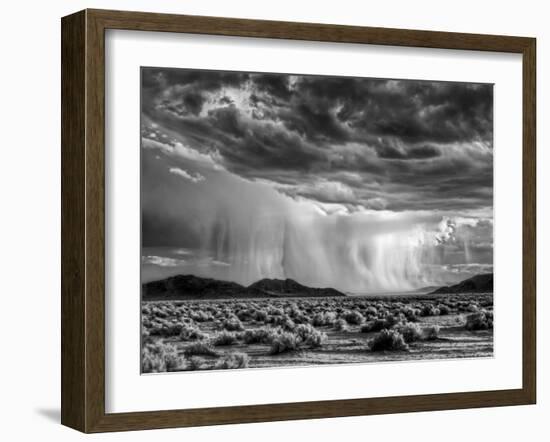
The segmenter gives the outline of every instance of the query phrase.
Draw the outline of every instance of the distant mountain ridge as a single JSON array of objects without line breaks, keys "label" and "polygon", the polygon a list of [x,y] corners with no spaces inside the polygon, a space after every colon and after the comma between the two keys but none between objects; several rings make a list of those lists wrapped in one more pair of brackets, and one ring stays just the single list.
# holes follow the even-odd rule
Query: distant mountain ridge
[{"label": "distant mountain ridge", "polygon": [[181,300],[192,299],[265,298],[288,297],[312,297],[347,296],[334,288],[314,288],[305,286],[291,279],[263,279],[248,286],[244,286],[234,282],[199,277],[194,275],[178,275],[164,279],[142,284],[142,300]]},{"label": "distant mountain ridge", "polygon": [[464,280],[459,283],[454,285],[441,287],[430,293],[433,294],[460,293],[474,293],[493,292],[493,273],[486,274],[480,274]]},{"label": "distant mountain ridge", "polygon": [[288,278],[284,280],[278,279],[269,279],[265,278],[252,284],[247,288],[252,288],[260,290],[270,294],[278,295],[301,296],[345,296],[344,294],[333,288],[314,288],[303,285],[293,280]]}]

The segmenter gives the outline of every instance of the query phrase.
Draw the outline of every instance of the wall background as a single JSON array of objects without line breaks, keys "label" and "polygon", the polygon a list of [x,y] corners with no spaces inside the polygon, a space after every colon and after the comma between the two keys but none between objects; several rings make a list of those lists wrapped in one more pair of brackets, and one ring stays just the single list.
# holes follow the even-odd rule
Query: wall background
[{"label": "wall background", "polygon": [[0,115],[2,152],[0,156],[0,190],[2,197],[0,272],[3,301],[0,305],[1,320],[0,407],[2,418],[0,434],[4,440],[22,440],[35,437],[61,441],[83,440],[85,436],[59,425],[60,367],[60,88],[60,17],[86,7],[361,25],[533,36],[538,38],[538,171],[539,181],[538,228],[539,247],[538,315],[539,367],[538,405],[532,406],[276,423],[110,434],[91,436],[96,440],[149,440],[153,437],[165,440],[197,439],[252,440],[273,441],[288,438],[295,440],[306,437],[318,441],[352,438],[378,440],[462,441],[467,440],[544,440],[549,430],[544,418],[550,411],[550,388],[545,374],[550,368],[550,351],[547,342],[550,327],[543,313],[550,307],[547,297],[550,279],[544,271],[550,264],[549,235],[544,226],[550,222],[550,203],[542,190],[550,186],[550,174],[544,172],[550,165],[550,154],[542,148],[549,143],[550,131],[545,123],[550,117],[550,87],[543,79],[550,77],[550,29],[547,24],[549,14],[544,2],[529,0],[518,2],[465,0],[451,4],[428,0],[379,2],[371,4],[349,0],[322,3],[293,0],[280,0],[268,3],[243,0],[158,1],[83,0],[43,2],[19,0],[5,4],[2,13],[1,41],[2,67],[0,71]]}]

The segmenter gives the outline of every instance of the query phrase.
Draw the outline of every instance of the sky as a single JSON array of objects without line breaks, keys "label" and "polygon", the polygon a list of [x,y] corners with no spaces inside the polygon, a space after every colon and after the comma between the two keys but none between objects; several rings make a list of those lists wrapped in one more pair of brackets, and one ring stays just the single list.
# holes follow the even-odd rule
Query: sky
[{"label": "sky", "polygon": [[358,293],[411,290],[426,286],[454,283],[479,273],[492,272],[493,254],[493,86],[488,84],[193,70],[142,67],[141,124],[142,280],[148,281],[176,274],[189,274],[233,281],[246,285],[263,278],[292,278],[303,284]]}]

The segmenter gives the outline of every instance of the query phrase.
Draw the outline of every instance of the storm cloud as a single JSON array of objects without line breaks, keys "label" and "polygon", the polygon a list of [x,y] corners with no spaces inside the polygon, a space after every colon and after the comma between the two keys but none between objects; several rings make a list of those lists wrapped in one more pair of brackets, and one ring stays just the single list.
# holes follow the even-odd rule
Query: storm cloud
[{"label": "storm cloud", "polygon": [[[356,270],[346,271],[348,283],[329,280],[323,282],[348,289],[386,289],[431,282],[436,279],[448,281],[464,276],[467,272],[492,265],[493,144],[493,86],[488,84],[296,75],[153,68],[142,68],[142,238],[144,247],[184,247],[195,252],[185,262],[195,273],[205,272],[246,283],[257,277],[295,275],[300,266],[303,282],[314,284],[319,275],[298,264],[299,252],[277,243],[294,232],[296,243],[308,228],[324,234],[311,242],[319,256],[326,252],[324,275],[343,273],[334,262],[346,263]],[[384,255],[381,237],[392,236],[391,230],[380,228],[379,222],[400,230],[394,234],[415,250],[394,261],[405,267],[378,271],[387,273],[383,279],[371,275],[375,267],[373,254]],[[271,267],[265,263],[252,270],[243,262],[254,259],[261,261],[254,244],[266,244],[263,257],[278,264]],[[355,241],[371,251],[359,251],[354,264],[349,262],[349,249]],[[246,237],[258,228],[247,223],[252,220],[272,226],[254,238]],[[455,223],[452,239],[443,240],[442,232],[450,228],[442,220]],[[175,263],[173,255],[164,260],[148,259],[147,265],[157,262]],[[231,264],[238,254],[240,261],[238,273]],[[315,246],[314,241],[328,241],[334,243]],[[428,269],[439,265],[439,276]],[[248,213],[248,221],[241,219],[239,213]],[[395,250],[402,247],[386,239]],[[341,239],[342,231],[353,236]],[[406,238],[415,238],[414,248]],[[359,260],[364,269],[358,274]],[[217,267],[211,262],[228,263]],[[249,230],[234,227],[239,223]]]}]

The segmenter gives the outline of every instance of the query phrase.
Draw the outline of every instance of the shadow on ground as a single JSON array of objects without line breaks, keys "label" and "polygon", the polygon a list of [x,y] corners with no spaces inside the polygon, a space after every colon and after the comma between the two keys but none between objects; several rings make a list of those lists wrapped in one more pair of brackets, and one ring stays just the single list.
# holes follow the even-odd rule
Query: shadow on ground
[{"label": "shadow on ground", "polygon": [[37,414],[52,422],[59,423],[60,423],[60,409],[58,408],[40,408],[35,410]]}]

